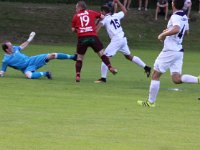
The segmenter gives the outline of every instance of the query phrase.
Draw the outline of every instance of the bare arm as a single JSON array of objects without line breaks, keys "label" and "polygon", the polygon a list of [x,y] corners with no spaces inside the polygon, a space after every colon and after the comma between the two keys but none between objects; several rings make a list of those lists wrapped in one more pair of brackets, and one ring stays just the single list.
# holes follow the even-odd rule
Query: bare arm
[{"label": "bare arm", "polygon": [[3,62],[2,63],[2,67],[0,73],[0,77],[3,77],[7,69],[7,64]]},{"label": "bare arm", "polygon": [[26,41],[25,42],[20,45],[20,46],[22,49],[22,50],[26,48],[29,44],[31,42]]},{"label": "bare arm", "polygon": [[104,19],[104,17],[105,17],[102,13],[99,19],[97,19],[96,24],[96,32],[100,32],[99,31],[103,25],[100,21]]},{"label": "bare arm", "polygon": [[123,4],[118,0],[114,0],[114,3],[117,3],[120,8],[124,13],[126,16],[127,12],[127,11]]},{"label": "bare arm", "polygon": [[20,47],[23,49],[25,49],[33,39],[35,35],[35,32],[31,32],[27,41],[21,44]]},{"label": "bare arm", "polygon": [[97,26],[96,27],[96,32],[100,32],[98,31],[102,28],[103,24],[99,22]]},{"label": "bare arm", "polygon": [[176,34],[180,31],[180,27],[177,25],[176,25],[171,28],[173,29],[167,30],[169,29],[164,30],[158,37],[159,40],[162,41],[164,40],[166,36],[170,36]]},{"label": "bare arm", "polygon": [[100,18],[97,19],[95,25],[98,25],[100,21],[104,19],[105,16],[102,14],[101,14]]},{"label": "bare arm", "polygon": [[76,29],[73,27],[71,28],[72,32],[75,32],[76,34]]}]

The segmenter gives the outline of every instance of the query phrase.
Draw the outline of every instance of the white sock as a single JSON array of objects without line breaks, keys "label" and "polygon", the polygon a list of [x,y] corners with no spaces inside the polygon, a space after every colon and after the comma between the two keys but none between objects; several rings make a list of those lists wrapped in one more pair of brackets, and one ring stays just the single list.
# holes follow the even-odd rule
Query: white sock
[{"label": "white sock", "polygon": [[184,83],[198,83],[198,78],[194,76],[190,75],[182,75],[181,77],[181,81]]},{"label": "white sock", "polygon": [[143,68],[147,65],[138,57],[137,56],[133,56],[132,62],[136,63],[137,65]]},{"label": "white sock", "polygon": [[156,101],[156,97],[157,97],[160,86],[160,81],[156,80],[151,80],[149,92],[149,100],[148,98],[149,102],[154,103]]},{"label": "white sock", "polygon": [[108,68],[102,61],[101,68],[101,76],[102,78],[106,78],[107,76]]}]

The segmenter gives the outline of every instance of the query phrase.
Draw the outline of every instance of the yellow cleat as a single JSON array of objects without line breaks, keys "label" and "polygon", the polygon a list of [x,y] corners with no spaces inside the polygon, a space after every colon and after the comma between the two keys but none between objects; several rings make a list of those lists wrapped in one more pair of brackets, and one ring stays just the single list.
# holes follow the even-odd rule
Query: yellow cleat
[{"label": "yellow cleat", "polygon": [[156,106],[156,104],[155,103],[151,103],[148,101],[139,101],[141,100],[137,101],[138,105],[146,107],[152,107],[152,108]]}]

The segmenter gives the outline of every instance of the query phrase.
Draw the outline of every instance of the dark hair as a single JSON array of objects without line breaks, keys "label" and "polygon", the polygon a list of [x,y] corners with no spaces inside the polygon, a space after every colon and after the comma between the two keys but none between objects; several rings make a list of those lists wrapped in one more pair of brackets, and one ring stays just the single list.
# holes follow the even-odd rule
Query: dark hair
[{"label": "dark hair", "polygon": [[181,10],[183,8],[184,4],[184,0],[174,0],[172,1],[175,8],[179,10]]},{"label": "dark hair", "polygon": [[85,1],[79,1],[77,4],[79,5],[77,6],[83,10],[87,9],[87,5],[86,5]]},{"label": "dark hair", "polygon": [[110,13],[111,12],[111,8],[109,7],[110,6],[105,5],[101,6],[101,11],[104,11],[106,13]]},{"label": "dark hair", "polygon": [[5,41],[2,45],[2,49],[6,52],[6,49],[8,49],[8,47]]}]

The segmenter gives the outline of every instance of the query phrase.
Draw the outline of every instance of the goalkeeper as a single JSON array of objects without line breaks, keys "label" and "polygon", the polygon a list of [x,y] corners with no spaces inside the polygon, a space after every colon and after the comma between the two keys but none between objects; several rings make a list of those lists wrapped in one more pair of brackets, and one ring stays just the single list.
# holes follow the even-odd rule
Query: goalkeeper
[{"label": "goalkeeper", "polygon": [[2,67],[0,72],[0,76],[3,77],[6,71],[7,67],[10,67],[18,70],[25,74],[25,76],[29,79],[37,79],[43,76],[45,76],[49,79],[52,79],[52,76],[50,72],[49,71],[41,72],[37,72],[37,68],[38,69],[47,64],[50,60],[55,59],[69,59],[76,60],[76,55],[72,55],[61,53],[56,53],[42,54],[30,57],[20,52],[25,49],[33,39],[35,35],[35,32],[31,32],[31,33],[27,41],[26,41],[19,46],[13,46],[11,42],[7,41],[2,44],[2,48],[5,53],[2,62]]}]

